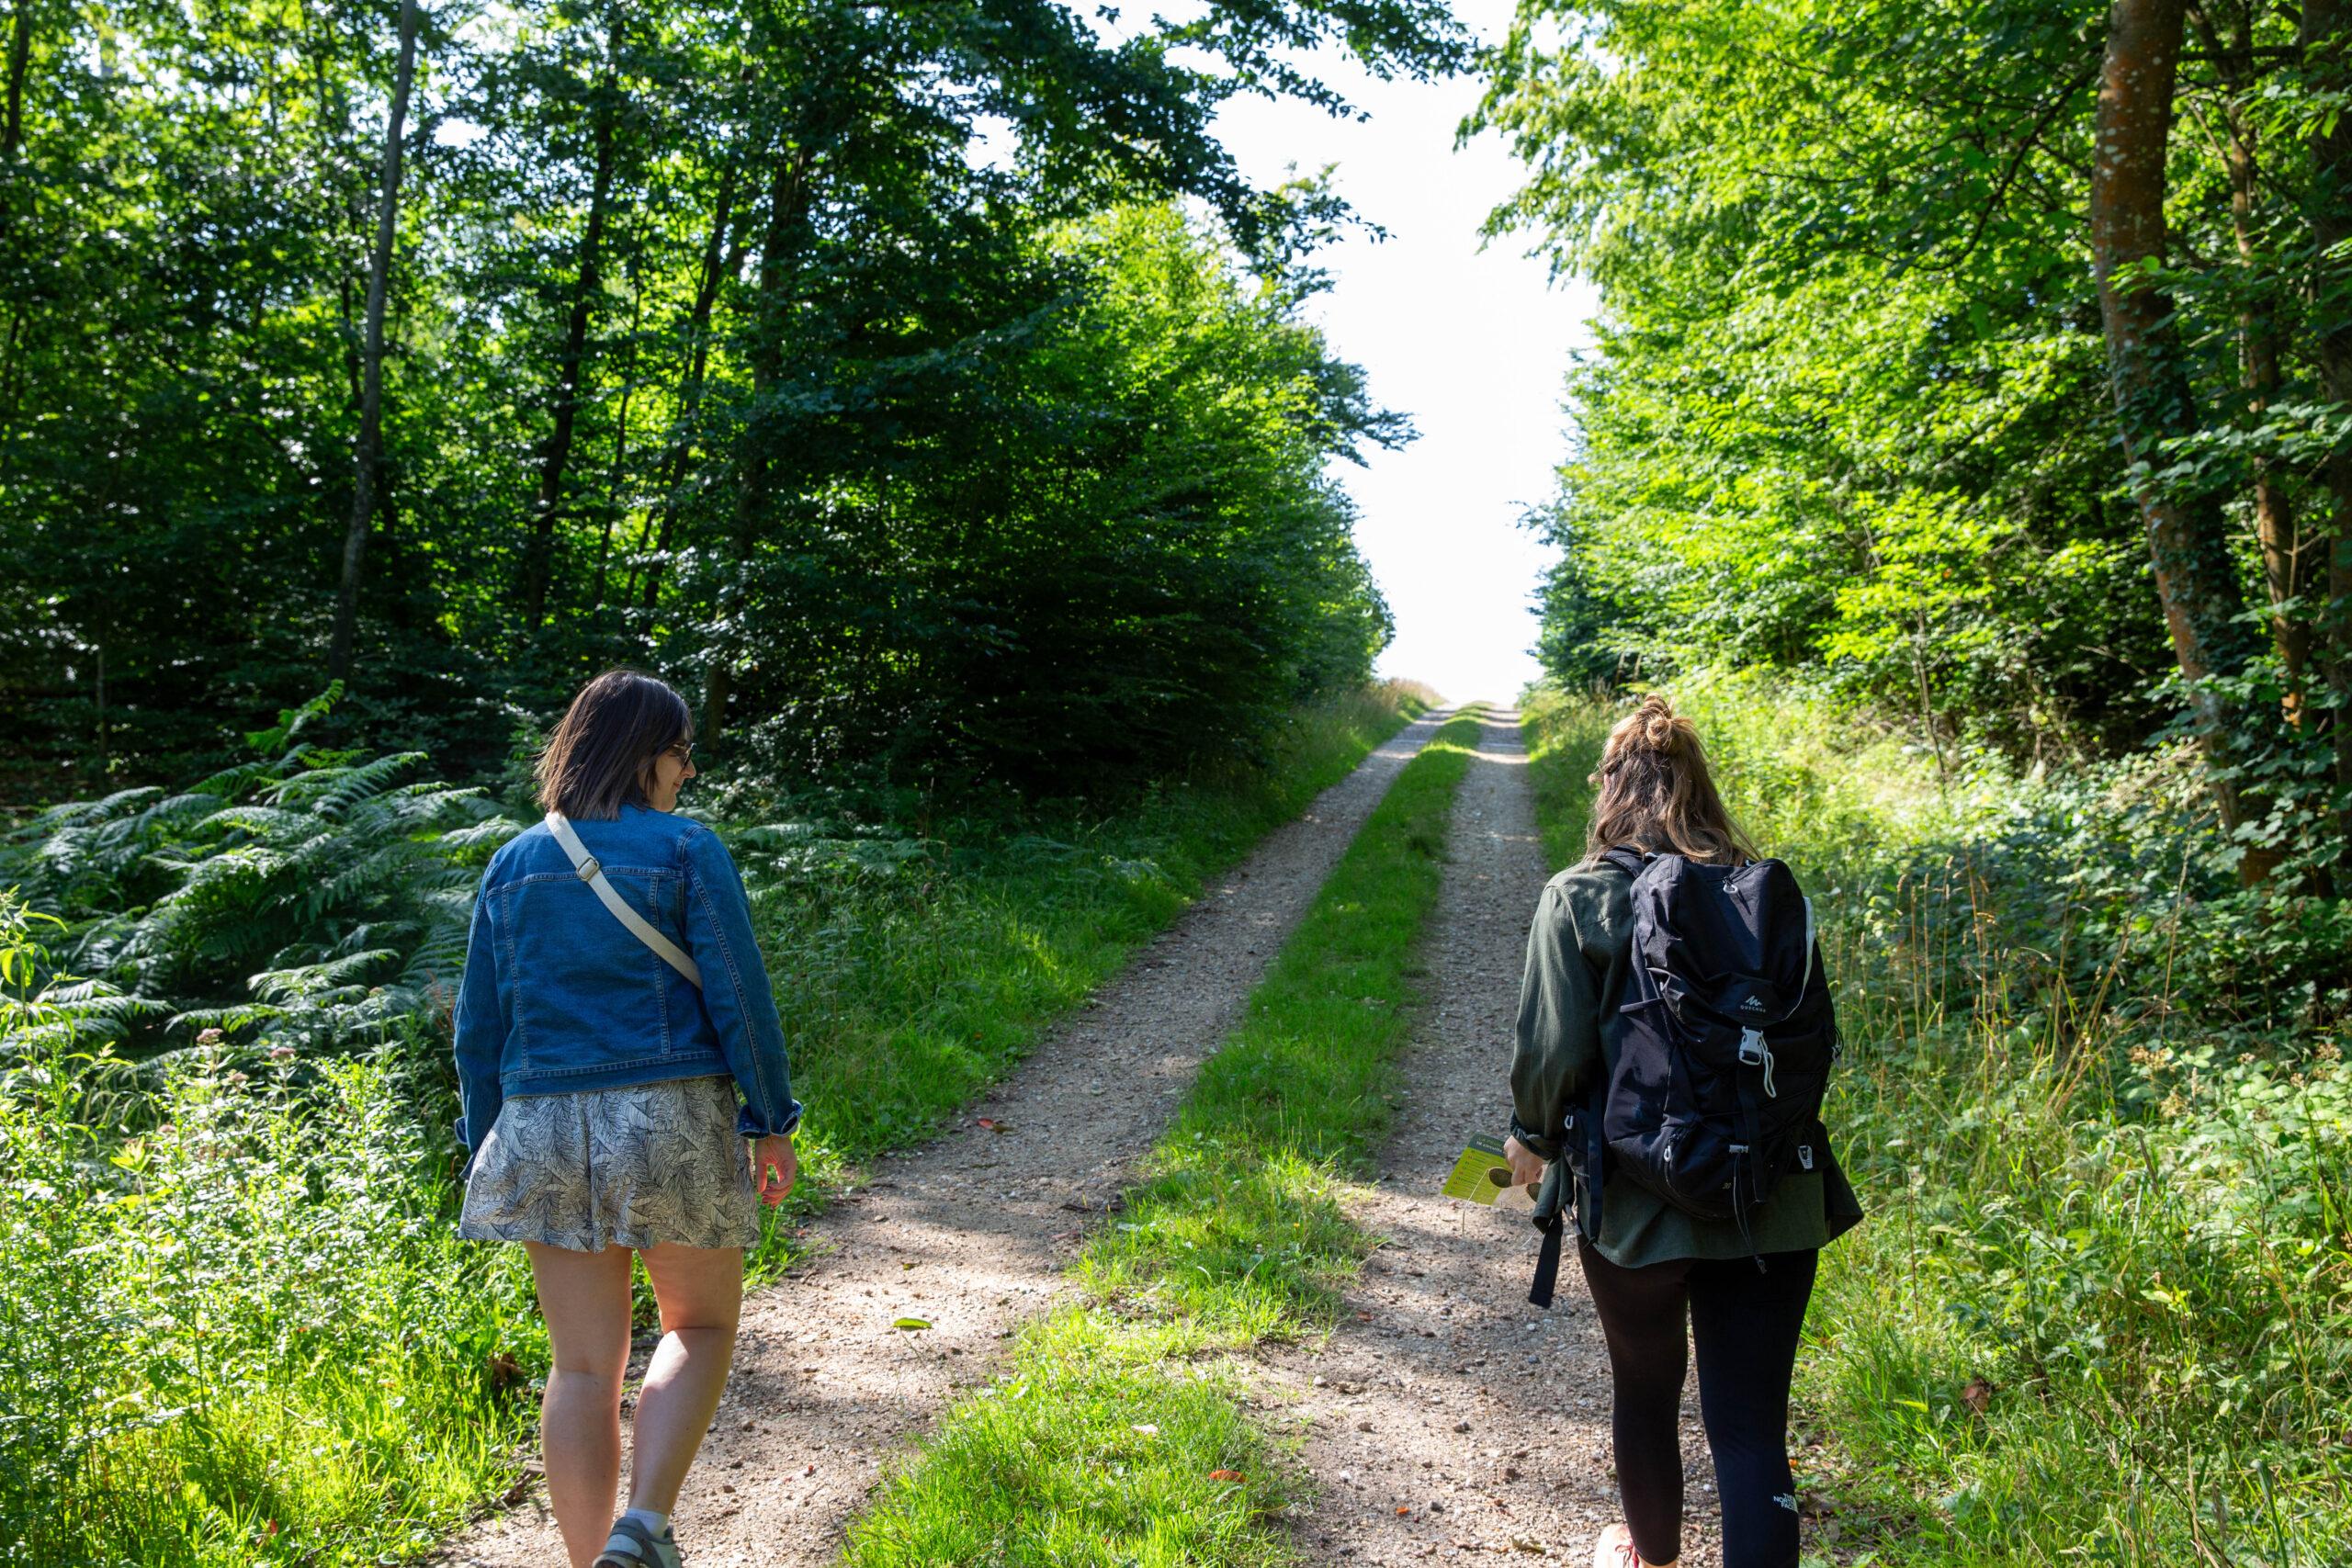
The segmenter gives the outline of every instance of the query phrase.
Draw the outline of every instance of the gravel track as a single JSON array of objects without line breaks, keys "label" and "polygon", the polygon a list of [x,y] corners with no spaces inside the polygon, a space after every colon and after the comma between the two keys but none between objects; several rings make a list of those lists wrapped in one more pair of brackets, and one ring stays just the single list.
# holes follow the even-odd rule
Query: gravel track
[{"label": "gravel track", "polygon": [[[951,1130],[920,1150],[876,1161],[862,1187],[840,1199],[809,1229],[817,1258],[749,1302],[729,1391],[673,1519],[695,1568],[830,1562],[887,1462],[906,1450],[960,1390],[985,1383],[1015,1325],[1052,1303],[1086,1226],[1098,1222],[1174,1111],[1201,1062],[1219,1045],[1283,941],[1396,773],[1448,716],[1441,712],[1409,725],[1226,875]],[[532,1486],[508,1508],[444,1547],[441,1559],[483,1568],[549,1568],[565,1561],[542,1490]],[[909,1333],[892,1325],[906,1315],[929,1320],[929,1330]]]},{"label": "gravel track", "polygon": [[[1502,1132],[1509,1119],[1508,1071],[1526,931],[1548,873],[1537,835],[1517,714],[1493,711],[1484,720],[1478,754],[1456,797],[1441,904],[1426,944],[1430,1004],[1403,1065],[1404,1099],[1375,1183],[1356,1208],[1358,1221],[1385,1241],[1346,1299],[1339,1329],[1325,1342],[1267,1351],[1261,1391],[1297,1428],[1316,1494],[1293,1519],[1298,1545],[1310,1561],[1389,1564],[1495,1553],[1520,1561],[1589,1562],[1594,1535],[1618,1516],[1608,1433],[1609,1381],[1605,1350],[1573,1257],[1565,1260],[1554,1309],[1542,1314],[1525,1303],[1537,1240],[1525,1214],[1444,1200],[1437,1190],[1469,1134]],[[1686,1568],[1714,1562],[1699,1539],[1709,1531],[1712,1474],[1686,1395]]]}]

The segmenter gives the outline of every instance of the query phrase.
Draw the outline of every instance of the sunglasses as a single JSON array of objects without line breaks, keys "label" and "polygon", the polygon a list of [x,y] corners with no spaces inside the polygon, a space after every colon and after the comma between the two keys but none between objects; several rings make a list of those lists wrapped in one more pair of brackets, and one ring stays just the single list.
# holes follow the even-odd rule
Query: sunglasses
[{"label": "sunglasses", "polygon": [[690,741],[676,744],[663,749],[663,754],[675,755],[684,762],[692,764],[695,743]]}]

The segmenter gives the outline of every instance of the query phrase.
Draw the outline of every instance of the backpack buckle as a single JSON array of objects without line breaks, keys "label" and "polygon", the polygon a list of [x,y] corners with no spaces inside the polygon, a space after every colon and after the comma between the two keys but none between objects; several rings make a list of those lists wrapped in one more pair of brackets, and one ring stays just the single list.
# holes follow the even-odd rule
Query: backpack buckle
[{"label": "backpack buckle", "polygon": [[576,874],[582,882],[592,882],[602,874],[601,863],[591,855],[576,867]]},{"label": "backpack buckle", "polygon": [[1815,1155],[1811,1145],[1799,1145],[1797,1150],[1798,1163],[1802,1170],[1809,1172],[1815,1168]]},{"label": "backpack buckle", "polygon": [[1750,1027],[1743,1030],[1738,1059],[1743,1066],[1761,1067],[1763,1074],[1762,1088],[1767,1098],[1778,1098],[1774,1073],[1775,1060],[1759,1030]]}]

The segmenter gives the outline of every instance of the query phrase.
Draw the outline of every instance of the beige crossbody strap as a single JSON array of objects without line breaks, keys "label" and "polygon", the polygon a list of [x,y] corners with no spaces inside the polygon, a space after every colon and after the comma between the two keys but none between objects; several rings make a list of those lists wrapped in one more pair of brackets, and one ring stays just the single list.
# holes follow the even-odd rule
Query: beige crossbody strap
[{"label": "beige crossbody strap", "polygon": [[563,814],[551,811],[545,818],[551,833],[570,859],[582,880],[587,882],[604,906],[638,938],[698,989],[703,982],[694,959],[630,908],[604,874],[600,863],[590,854]]}]

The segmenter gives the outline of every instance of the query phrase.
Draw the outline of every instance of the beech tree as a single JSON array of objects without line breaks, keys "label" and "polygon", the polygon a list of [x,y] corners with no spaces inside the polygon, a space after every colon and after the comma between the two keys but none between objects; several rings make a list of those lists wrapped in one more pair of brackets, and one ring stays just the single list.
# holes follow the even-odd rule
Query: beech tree
[{"label": "beech tree", "polygon": [[[1463,37],[1436,0],[1279,0],[1112,39],[1051,0],[974,0],[882,8],[834,0],[547,0],[458,17],[407,0],[264,13],[26,1],[4,16],[10,90],[0,141],[0,691],[9,786],[28,800],[187,773],[233,754],[232,716],[302,703],[331,671],[349,678],[331,724],[350,739],[430,749],[448,774],[492,772],[587,672],[618,660],[653,667],[701,694],[707,731],[761,769],[1111,788],[1250,747],[1292,703],[1364,674],[1386,623],[1324,467],[1402,432],[1297,317],[1330,193],[1252,190],[1210,130],[1217,104],[1236,93],[1293,93],[1346,110],[1295,59],[1329,41],[1382,73],[1448,71],[1464,60]],[[1157,256],[1214,308],[1222,360],[1182,387],[1184,421],[1131,395],[1182,327],[1132,287],[1123,244]]]},{"label": "beech tree", "polygon": [[1581,445],[1541,524],[1568,552],[1548,592],[1547,654],[1565,672],[1719,659],[1814,672],[1915,727],[1940,759],[1969,741],[2030,757],[2134,747],[2180,722],[2199,739],[2220,833],[2240,877],[2289,899],[2344,884],[2352,784],[2345,482],[2352,477],[2352,218],[2337,167],[2351,144],[2340,8],[2229,0],[1977,0],[1811,9],[1722,3],[1568,10],[1532,0],[1490,61],[1489,93],[1468,128],[1510,137],[1530,174],[1492,229],[1532,228],[1556,262],[1600,284],[1600,348],[1569,381]]},{"label": "beech tree", "polygon": [[403,145],[413,73],[418,17],[417,0],[401,0],[398,60],[386,122],[375,243],[370,260],[362,340],[358,351],[361,382],[359,427],[355,445],[355,477],[351,521],[343,546],[341,579],[328,660],[330,677],[338,681],[348,677],[362,565],[382,489],[383,449],[381,419],[383,397],[384,321],[399,220]]}]

